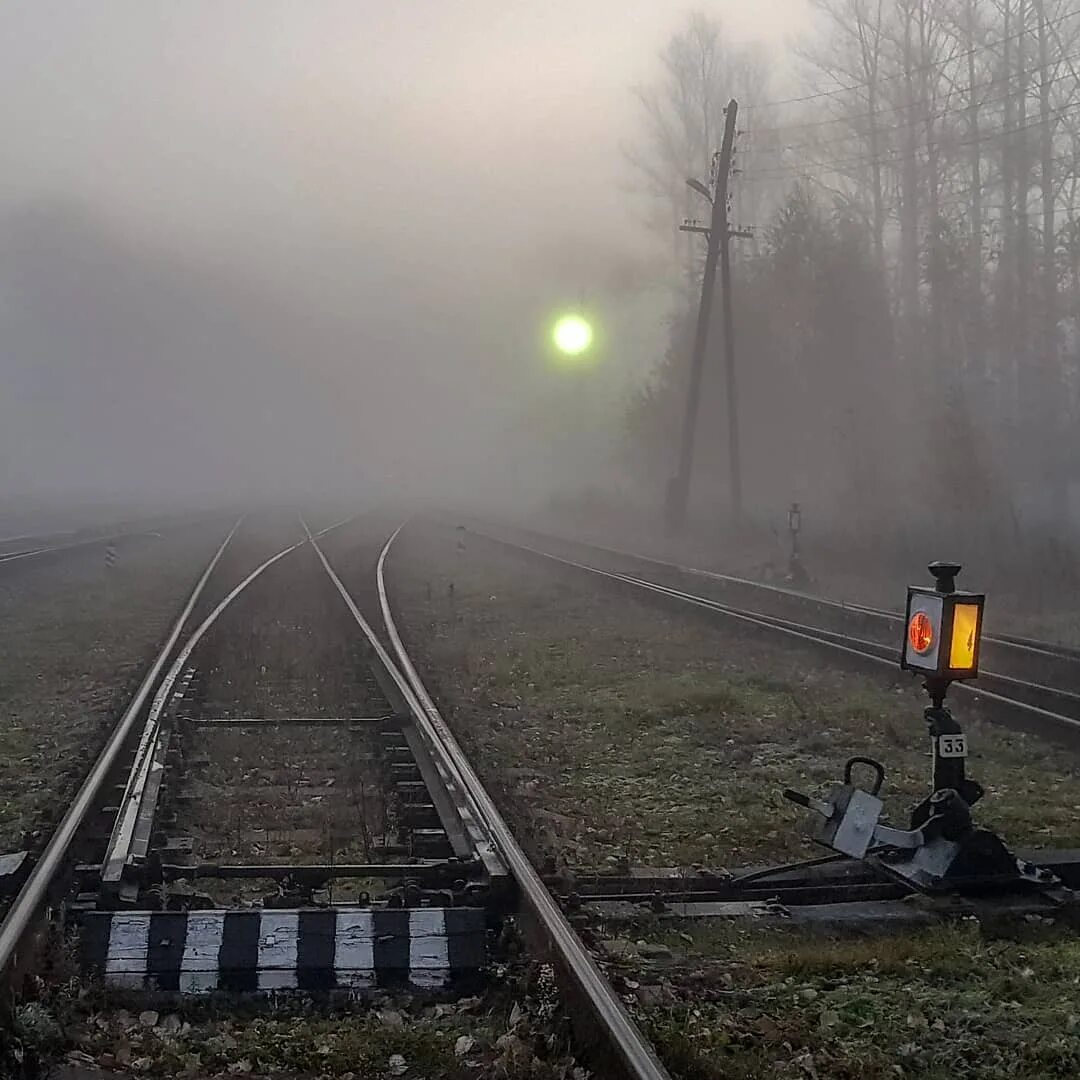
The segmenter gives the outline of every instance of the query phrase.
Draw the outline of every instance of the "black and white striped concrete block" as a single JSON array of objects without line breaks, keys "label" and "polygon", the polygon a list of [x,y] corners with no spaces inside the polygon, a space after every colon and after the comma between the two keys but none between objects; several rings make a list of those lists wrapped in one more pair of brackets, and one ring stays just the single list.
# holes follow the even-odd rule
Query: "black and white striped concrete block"
[{"label": "black and white striped concrete block", "polygon": [[323,992],[338,990],[357,991],[404,987],[432,992],[447,989],[455,981],[475,975],[486,961],[486,918],[482,908],[375,909],[342,907],[319,909],[258,909],[234,911],[156,912],[86,912],[81,918],[80,942],[84,968],[113,986],[186,994],[292,991]]}]

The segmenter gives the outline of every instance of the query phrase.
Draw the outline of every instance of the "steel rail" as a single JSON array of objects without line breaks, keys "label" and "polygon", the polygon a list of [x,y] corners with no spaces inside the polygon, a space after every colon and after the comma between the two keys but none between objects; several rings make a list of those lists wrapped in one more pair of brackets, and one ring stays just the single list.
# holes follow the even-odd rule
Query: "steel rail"
[{"label": "steel rail", "polygon": [[[983,640],[1006,647],[1059,659],[1080,660],[1080,649],[1057,643],[1006,633],[983,634]],[[898,623],[903,622],[904,614],[896,610],[883,609],[854,603],[840,604],[850,611],[882,618]],[[812,594],[805,594],[808,599],[821,604],[831,604],[835,602],[816,597]],[[695,571],[708,576],[716,576],[710,571]]]},{"label": "steel rail", "polygon": [[[195,648],[231,603],[270,567],[298,548],[315,540],[305,526],[306,536],[268,558],[250,573],[219,602],[189,637],[158,687],[140,737],[133,764],[102,864],[102,884],[116,885],[121,881],[124,870],[135,855],[146,854],[137,850],[137,825],[153,808],[144,813],[147,792],[153,790],[150,780],[153,773],[159,741],[162,733],[161,716],[172,689]],[[320,531],[316,536],[322,536],[352,521],[352,516]]]},{"label": "steel rail", "polygon": [[[481,811],[457,763],[442,751],[442,736],[431,721],[409,682],[402,674],[327,559],[316,537],[307,532],[311,543],[325,571],[361,630],[437,759],[437,766],[442,766],[443,781],[456,789],[465,805],[461,807],[464,825],[479,856],[490,870],[503,871],[502,862],[495,841],[482,817]],[[301,517],[306,532],[308,528]]]},{"label": "steel rail", "polygon": [[101,874],[103,884],[117,884],[122,878],[124,869],[133,857],[137,824],[142,816],[144,801],[155,760],[162,728],[161,721],[162,712],[175,683],[194,649],[228,606],[253,582],[271,566],[307,541],[302,539],[267,559],[249,574],[220,601],[188,639],[158,687],[139,741],[134,762],[107,847]]},{"label": "steel rail", "polygon": [[625,1073],[634,1080],[665,1080],[669,1074],[571,926],[497,809],[426,689],[400,637],[389,603],[385,578],[386,559],[403,526],[399,526],[385,544],[377,563],[376,576],[383,621],[401,669],[431,728],[437,733],[442,753],[466,784],[519,887],[524,901],[545,932],[563,966],[585,998],[595,1019],[607,1036]]},{"label": "steel rail", "polygon": [[19,551],[5,553],[0,556],[0,563],[14,561],[34,555],[44,553],[48,550],[58,550],[56,549],[33,548]]},{"label": "steel rail", "polygon": [[[1005,633],[988,633],[983,635],[983,640],[1002,646],[1059,659],[1080,660],[1080,650],[1066,645]],[[843,609],[844,611],[881,618],[896,623],[903,623],[904,613],[898,610],[880,608],[853,602],[839,601],[796,590],[781,590],[766,583],[755,583],[758,588],[785,591],[793,597],[804,599],[817,605]],[[692,569],[686,572],[725,581],[726,576],[712,571]],[[752,581],[745,584],[756,585]]]},{"label": "steel rail", "polygon": [[105,535],[99,535],[65,544],[38,547],[19,551],[0,554],[0,566],[31,558],[97,545],[105,544],[110,541],[139,536],[147,535],[156,530],[146,528],[142,529],[128,530]]},{"label": "steel rail", "polygon": [[[841,632],[796,621],[765,613],[754,612],[725,605],[718,601],[712,601],[712,605],[716,610],[734,614],[752,615],[778,628],[786,628],[803,632],[816,638],[827,644],[831,641],[859,648],[868,655],[873,652],[890,665],[896,665],[896,647]],[[987,669],[981,669],[980,678],[1065,703],[1080,703],[1080,693],[1030,681]],[[641,585],[654,585],[645,579],[636,579],[627,574],[628,580]],[[672,589],[671,593],[682,598],[695,595]],[[972,693],[985,693],[985,690],[973,686],[969,688]],[[1063,715],[1062,720],[1070,720]],[[708,600],[713,598],[696,598]]]},{"label": "steel rail", "polygon": [[[816,645],[823,645],[856,657],[897,668],[897,657],[888,647],[876,642],[870,642],[837,632],[724,604],[718,601],[630,575],[606,570],[560,556],[534,547],[475,530],[477,534],[490,540],[573,568],[616,581],[754,625],[783,633]],[[957,685],[964,692],[1021,710],[1070,731],[1080,731],[1080,720],[998,692],[961,682]],[[986,670],[982,675],[1006,685],[1017,685],[1034,692],[1069,700],[1080,699],[1075,693],[1024,681]]]},{"label": "steel rail", "polygon": [[157,656],[61,820],[0,925],[0,981],[7,978],[19,956],[19,950],[44,903],[50,886],[63,863],[77,832],[98,796],[107,777],[149,697],[163,668],[210,577],[240,525],[240,518],[228,533],[196,584]]},{"label": "steel rail", "polygon": [[[513,527],[540,538],[648,564],[687,575],[701,577],[807,602],[848,613],[862,614],[902,623],[904,617],[902,612],[824,596],[789,587],[669,561],[647,555],[593,542],[546,534],[533,529]],[[1006,633],[983,634],[983,641],[1061,659],[1080,660],[1080,649],[1057,643]],[[481,530],[473,530],[494,538]]]}]

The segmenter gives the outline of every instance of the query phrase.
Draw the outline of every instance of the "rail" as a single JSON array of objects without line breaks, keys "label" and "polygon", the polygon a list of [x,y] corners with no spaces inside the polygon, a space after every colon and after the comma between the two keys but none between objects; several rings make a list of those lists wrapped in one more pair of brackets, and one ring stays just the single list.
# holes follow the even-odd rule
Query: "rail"
[{"label": "rail", "polygon": [[6,914],[0,929],[0,983],[6,979],[17,964],[21,950],[33,930],[36,918],[44,905],[51,886],[85,817],[98,798],[107,777],[147,702],[183,630],[210,577],[240,525],[239,519],[226,536],[200,577],[158,654],[40,856]]},{"label": "rail", "polygon": [[[138,720],[150,704],[136,750],[136,760],[129,777],[112,837],[106,862],[119,880],[118,870],[132,857],[138,833],[135,827],[144,804],[159,729],[158,716],[179,671],[198,640],[232,600],[272,563],[309,541],[301,540],[270,558],[233,589],[189,639],[163,679],[162,674],[211,575],[243,521],[243,517],[234,524],[199,579],[163,645],[131,701],[106,741],[105,745],[0,924],[0,985],[5,984],[18,964],[23,947],[33,933],[35,923],[62,868],[75,837],[91,809],[100,801],[102,789],[122,750],[134,734]],[[325,528],[315,535],[320,537],[352,521],[352,516]],[[122,840],[117,843],[117,831],[122,829]]]},{"label": "rail", "polygon": [[[824,628],[738,607],[636,576],[602,568],[474,528],[473,532],[491,541],[565,566],[639,589],[817,645],[823,645],[852,656],[897,668],[896,650],[888,646]],[[963,692],[1019,710],[1044,723],[1072,733],[1080,732],[1080,720],[1029,700],[1024,700],[1004,691],[1020,692],[1048,704],[1062,706],[1080,702],[1080,694],[984,669],[980,673],[981,685],[961,683],[957,686]],[[656,562],[660,561],[642,557],[642,561]],[[570,544],[574,542],[559,539],[559,543]]]},{"label": "rail", "polygon": [[[157,530],[148,526],[136,529],[129,529],[106,534],[98,534],[65,543],[42,544],[37,546],[14,551],[0,553],[0,567],[25,560],[76,550],[87,547],[100,546],[115,541],[141,536],[147,536]],[[50,537],[36,538],[48,541]]]},{"label": "rail", "polygon": [[[773,583],[669,561],[657,557],[600,544],[595,542],[542,533],[533,529],[514,527],[514,531],[528,533],[541,540],[553,541],[580,549],[588,549],[606,555],[655,566],[665,571],[712,580],[726,584],[749,588],[759,592],[776,595],[851,614],[865,615],[899,623],[903,621],[903,612],[830,597]],[[1001,632],[982,634],[982,641],[1059,659],[1080,660],[1080,648],[1014,634]],[[472,530],[491,539],[506,539],[493,536],[480,527]]]},{"label": "rail", "polygon": [[661,1080],[670,1076],[571,926],[492,801],[426,689],[402,641],[391,610],[386,585],[385,564],[391,548],[402,530],[400,526],[389,539],[380,554],[376,572],[380,606],[384,624],[411,695],[438,741],[438,751],[466,786],[517,883],[523,904],[542,929],[561,966],[587,1004],[599,1030],[603,1032],[623,1071],[634,1080]]}]

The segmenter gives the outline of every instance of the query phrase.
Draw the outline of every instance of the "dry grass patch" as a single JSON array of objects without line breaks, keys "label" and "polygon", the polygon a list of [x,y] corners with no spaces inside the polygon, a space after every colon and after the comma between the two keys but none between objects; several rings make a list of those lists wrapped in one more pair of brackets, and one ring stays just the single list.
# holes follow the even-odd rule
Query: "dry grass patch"
[{"label": "dry grass patch", "polygon": [[[929,767],[921,691],[907,676],[843,671],[826,655],[644,602],[473,538],[462,553],[449,532],[410,533],[390,566],[395,601],[408,639],[435,694],[517,822],[532,829],[538,849],[580,869],[626,863],[729,866],[807,853],[797,826],[799,814],[778,796],[785,785],[813,791],[837,779],[845,758],[857,754],[879,757],[888,766],[886,796],[898,822],[926,791]],[[989,790],[979,818],[1016,844],[1080,846],[1072,759],[1036,739],[981,723],[975,706],[963,701],[957,708],[972,737],[971,771]]]},{"label": "dry grass patch", "polygon": [[1080,941],[1045,923],[1018,923],[1005,938],[987,937],[973,921],[914,933],[891,933],[860,937],[802,936],[794,932],[745,924],[637,931],[670,946],[674,959],[665,972],[629,971],[641,999],[640,1017],[673,1069],[684,1078],[831,1077],[874,1080],[897,1077],[985,1080],[1074,1076],[1080,1066]]}]

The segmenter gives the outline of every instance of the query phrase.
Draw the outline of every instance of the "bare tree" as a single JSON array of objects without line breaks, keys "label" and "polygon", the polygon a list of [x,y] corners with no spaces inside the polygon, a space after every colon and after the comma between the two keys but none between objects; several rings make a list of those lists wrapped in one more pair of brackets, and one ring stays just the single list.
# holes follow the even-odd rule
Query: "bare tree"
[{"label": "bare tree", "polygon": [[[664,52],[665,81],[641,96],[647,123],[645,149],[672,236],[680,218],[694,213],[682,181],[705,170],[725,96],[736,89],[753,150],[735,190],[787,209],[782,234],[766,232],[760,259],[744,266],[741,287],[768,310],[757,330],[745,313],[747,350],[773,396],[779,379],[805,387],[795,404],[809,400],[817,379],[832,390],[814,407],[824,415],[843,391],[849,432],[873,404],[870,386],[905,394],[913,383],[924,392],[910,436],[932,462],[948,461],[953,473],[941,481],[939,509],[987,510],[987,521],[1012,532],[1012,500],[1021,485],[1065,506],[1063,484],[1051,496],[1050,473],[1080,478],[1080,438],[1073,432],[1080,409],[1080,145],[1080,10],[1067,0],[811,0],[819,31],[798,48],[803,83],[788,99],[765,101],[731,79],[704,104],[718,65],[734,72],[732,58],[719,49],[718,27],[698,15]],[[853,295],[870,261],[877,272],[888,317],[880,348],[860,356],[868,338],[841,342],[826,323],[821,296],[837,297],[836,282]],[[801,237],[811,251],[784,297],[765,301],[767,283],[780,281]],[[827,432],[793,406],[789,420],[817,433],[805,445],[826,455]],[[775,423],[775,410],[756,417],[759,424]],[[844,375],[832,363],[836,355],[846,355]]]},{"label": "bare tree", "polygon": [[678,224],[685,218],[694,216],[698,208],[684,181],[692,176],[708,179],[713,152],[717,149],[723,126],[723,108],[732,97],[763,100],[768,90],[768,72],[762,50],[729,41],[719,22],[697,11],[688,17],[683,28],[673,35],[660,53],[661,76],[655,83],[638,88],[636,94],[644,121],[644,132],[639,142],[626,150],[628,159],[643,182],[646,193],[655,199],[658,211],[655,224],[671,234],[674,260],[682,266],[691,288],[697,273],[698,249],[693,237],[678,233]]}]

